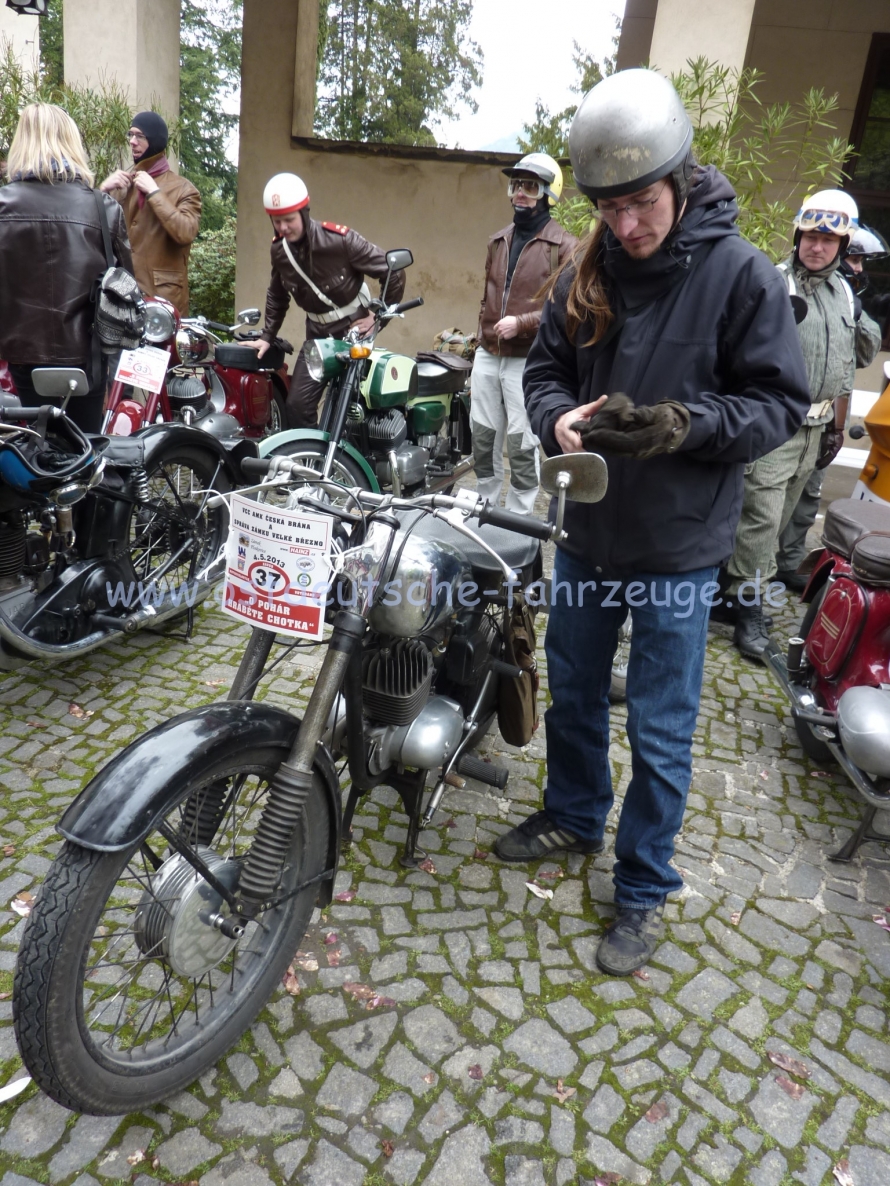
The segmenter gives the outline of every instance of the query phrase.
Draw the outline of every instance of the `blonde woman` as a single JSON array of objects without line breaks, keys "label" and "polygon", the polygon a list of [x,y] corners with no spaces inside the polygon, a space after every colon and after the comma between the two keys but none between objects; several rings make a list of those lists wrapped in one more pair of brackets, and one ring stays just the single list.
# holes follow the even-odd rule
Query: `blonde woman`
[{"label": "blonde woman", "polygon": [[0,357],[7,362],[23,405],[32,407],[47,402],[37,395],[31,382],[31,369],[40,366],[76,366],[85,370],[91,383],[90,394],[70,400],[67,412],[84,431],[100,431],[105,381],[105,361],[92,349],[93,286],[107,267],[97,202],[103,204],[117,263],[132,271],[132,258],[122,209],[111,197],[93,192],[94,179],[77,126],[67,113],[57,106],[38,102],[23,109],[5,168],[10,182],[0,189]]}]

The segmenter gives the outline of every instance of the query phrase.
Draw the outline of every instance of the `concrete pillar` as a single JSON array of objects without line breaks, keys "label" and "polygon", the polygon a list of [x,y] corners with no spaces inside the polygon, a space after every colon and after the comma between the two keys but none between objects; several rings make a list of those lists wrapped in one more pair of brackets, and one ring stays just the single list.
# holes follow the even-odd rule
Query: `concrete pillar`
[{"label": "concrete pillar", "polygon": [[25,69],[36,68],[39,64],[39,17],[30,15],[21,15],[4,5],[0,9],[0,47],[9,41],[15,55]]},{"label": "concrete pillar", "polygon": [[317,52],[319,17],[319,0],[297,0],[297,28],[296,32],[292,134],[296,136],[313,136],[317,77]]},{"label": "concrete pillar", "polygon": [[179,0],[64,0],[64,73],[66,82],[96,87],[103,79],[114,80],[125,89],[133,111],[154,107],[166,118],[177,118],[179,113],[179,57],[180,45]]},{"label": "concrete pillar", "polygon": [[755,0],[725,0],[704,4],[699,0],[658,0],[648,62],[661,73],[667,75],[685,70],[688,59],[702,57],[737,70],[744,68],[752,22]]}]

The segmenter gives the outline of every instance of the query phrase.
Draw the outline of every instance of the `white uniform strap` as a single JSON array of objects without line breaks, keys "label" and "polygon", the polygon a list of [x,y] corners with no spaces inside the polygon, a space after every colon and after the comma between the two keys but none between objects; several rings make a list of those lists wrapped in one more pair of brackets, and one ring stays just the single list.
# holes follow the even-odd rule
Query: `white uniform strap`
[{"label": "white uniform strap", "polygon": [[316,286],[312,280],[302,269],[297,262],[290,248],[286,237],[281,239],[285,253],[295,271],[301,276],[317,297],[321,301],[328,306],[330,311],[326,313],[308,313],[309,320],[317,324],[323,325],[332,324],[352,315],[363,308],[367,308],[371,298],[367,284],[363,282],[356,297],[344,307],[337,307],[332,300]]}]

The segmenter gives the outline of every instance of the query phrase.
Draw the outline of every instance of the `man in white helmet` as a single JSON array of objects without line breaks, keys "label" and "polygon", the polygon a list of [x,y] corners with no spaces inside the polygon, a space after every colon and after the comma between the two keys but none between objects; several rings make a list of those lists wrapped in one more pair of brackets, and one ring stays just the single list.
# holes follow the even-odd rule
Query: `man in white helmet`
[{"label": "man in white helmet", "polygon": [[567,503],[566,538],[556,550],[546,647],[551,705],[546,714],[547,772],[543,809],[497,839],[494,850],[505,861],[549,860],[558,850],[592,854],[603,851],[605,824],[613,805],[609,748],[609,684],[619,628],[631,612],[633,630],[627,677],[627,725],[632,771],[618,818],[613,871],[616,915],[598,944],[596,963],[607,974],[628,974],[645,964],[657,946],[665,898],[685,885],[671,861],[675,836],[682,824],[692,771],[692,740],[699,706],[710,599],[717,593],[716,570],[732,551],[746,464],[792,437],[809,407],[804,367],[787,292],[769,259],[738,235],[736,194],[715,167],[697,168],[691,153],[692,126],[675,88],[653,71],[632,68],[603,79],[583,99],[571,127],[569,144],[576,185],[599,207],[600,223],[556,280],[527,360],[523,384],[531,425],[549,456],[589,449],[602,454],[608,466],[608,490],[598,504]]},{"label": "man in white helmet", "polygon": [[503,172],[509,177],[508,193],[513,209],[513,221],[489,239],[472,382],[471,420],[477,491],[496,506],[500,498],[503,481],[502,459],[497,453],[506,437],[510,468],[510,481],[506,497],[506,509],[531,514],[539,487],[538,442],[529,425],[522,392],[522,372],[541,317],[541,289],[571,254],[578,242],[550,216],[563,188],[562,172],[556,160],[543,153],[531,153]]},{"label": "man in white helmet", "polygon": [[[370,295],[364,276],[384,282],[388,273],[384,251],[342,223],[318,222],[310,217],[308,188],[296,174],[284,173],[272,177],[264,189],[263,203],[275,231],[271,249],[272,274],[267,293],[264,328],[257,349],[261,358],[280,330],[291,300],[306,313],[306,338],[342,337],[353,326],[367,333],[375,319],[366,312]],[[301,350],[294,369],[286,405],[289,428],[315,427],[322,385],[310,377]],[[400,301],[405,287],[405,271],[393,272],[386,293],[387,304]]]},{"label": "man in white helmet", "polygon": [[776,450],[754,462],[746,474],[744,500],[733,554],[728,565],[727,606],[737,617],[733,641],[743,655],[760,661],[769,641],[764,615],[766,595],[777,571],[776,554],[780,539],[814,471],[830,464],[843,444],[849,397],[853,387],[858,355],[864,363],[872,359],[880,346],[880,331],[862,311],[840,269],[842,257],[858,227],[858,211],[855,201],[841,190],[823,190],[806,199],[794,221],[794,251],[777,269],[803,315],[797,327],[808,376],[810,407],[796,434]]}]

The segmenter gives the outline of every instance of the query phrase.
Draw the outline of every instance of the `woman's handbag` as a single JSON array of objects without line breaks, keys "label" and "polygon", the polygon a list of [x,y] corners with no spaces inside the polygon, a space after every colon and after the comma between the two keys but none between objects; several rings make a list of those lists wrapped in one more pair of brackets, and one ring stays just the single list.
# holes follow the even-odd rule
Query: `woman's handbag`
[{"label": "woman's handbag", "polygon": [[94,334],[101,345],[102,351],[106,353],[138,347],[143,337],[145,325],[145,301],[134,276],[115,262],[103,198],[100,191],[94,191],[103,239],[107,269],[97,280],[95,294]]},{"label": "woman's handbag", "polygon": [[518,678],[502,675],[499,680],[498,711],[498,724],[501,735],[507,743],[520,747],[528,743],[539,724],[537,708],[537,695],[539,683],[535,653],[536,641],[533,610],[527,603],[522,593],[516,592],[512,604],[505,608],[503,630],[504,644],[503,661],[520,669],[522,673]]}]

